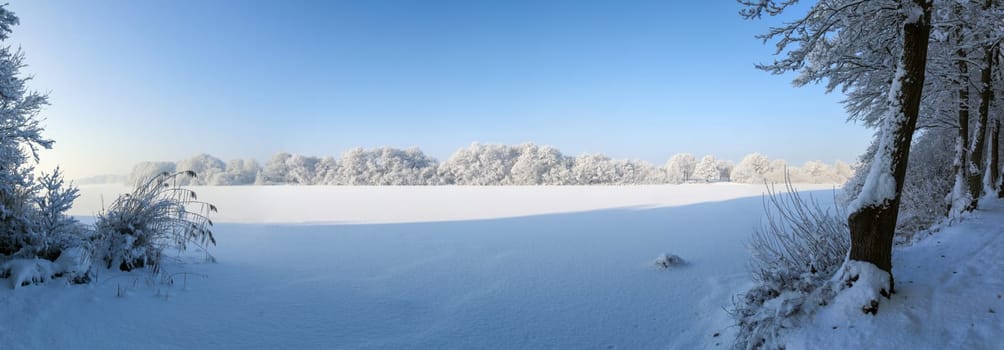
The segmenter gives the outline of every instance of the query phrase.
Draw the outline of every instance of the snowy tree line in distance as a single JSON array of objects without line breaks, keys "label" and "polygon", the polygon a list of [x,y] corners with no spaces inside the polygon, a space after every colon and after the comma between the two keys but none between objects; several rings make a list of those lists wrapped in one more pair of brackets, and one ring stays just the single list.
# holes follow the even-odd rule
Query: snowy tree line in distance
[{"label": "snowy tree line in distance", "polygon": [[184,185],[483,185],[618,185],[726,182],[750,183],[783,182],[786,170],[795,183],[843,183],[853,175],[855,167],[840,161],[830,164],[812,160],[800,166],[790,166],[783,160],[772,160],[758,153],[747,154],[738,164],[709,155],[700,158],[684,153],[674,155],[661,167],[645,161],[614,159],[601,154],[586,154],[568,157],[553,147],[527,143],[515,146],[509,145],[475,143],[457,151],[444,162],[440,162],[416,148],[400,149],[386,147],[370,149],[356,148],[347,151],[338,158],[308,156],[279,152],[263,165],[252,159],[224,161],[206,154],[175,162],[143,162],[136,165],[125,181],[130,185],[159,173],[192,170],[199,174],[198,178],[182,179]]}]

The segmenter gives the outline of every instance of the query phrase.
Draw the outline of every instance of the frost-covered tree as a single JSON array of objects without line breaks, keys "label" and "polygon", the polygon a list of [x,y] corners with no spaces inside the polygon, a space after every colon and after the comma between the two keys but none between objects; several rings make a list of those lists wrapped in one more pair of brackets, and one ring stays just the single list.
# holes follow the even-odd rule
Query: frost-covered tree
[{"label": "frost-covered tree", "polygon": [[769,170],[765,177],[766,181],[772,183],[781,183],[785,182],[786,177],[789,173],[789,167],[786,161],[782,159],[775,159],[770,162]]},{"label": "frost-covered tree", "polygon": [[610,184],[614,183],[617,176],[616,166],[611,158],[601,154],[584,154],[579,156],[575,157],[571,170],[571,176],[574,184],[585,185],[593,185]]},{"label": "frost-covered tree", "polygon": [[712,182],[717,181],[720,177],[720,173],[718,169],[718,161],[713,155],[706,155],[696,164],[692,176],[693,180],[701,182]]},{"label": "frost-covered tree", "polygon": [[295,182],[291,174],[290,166],[293,155],[286,152],[281,152],[276,154],[264,165],[255,182],[256,184],[261,185],[291,184]]},{"label": "frost-covered tree", "polygon": [[286,177],[291,184],[310,185],[315,184],[317,171],[317,167],[320,162],[320,158],[300,155],[296,154],[286,159],[286,166],[287,172]]},{"label": "frost-covered tree", "polygon": [[316,179],[315,184],[322,185],[343,185],[340,181],[341,178],[340,173],[340,165],[334,157],[329,156],[321,158],[321,159],[316,168]]},{"label": "frost-covered tree", "polygon": [[179,171],[185,171],[190,170],[196,173],[198,177],[178,177],[177,180],[181,186],[201,186],[213,184],[213,179],[218,177],[225,172],[226,164],[221,160],[206,154],[200,154],[188,159],[178,161],[174,167]]},{"label": "frost-covered tree", "polygon": [[842,161],[837,160],[834,164],[833,169],[837,184],[838,183],[844,183],[850,179],[854,174],[854,167]]},{"label": "frost-covered tree", "polygon": [[210,178],[210,185],[223,185],[227,186],[236,185],[250,185],[254,184],[257,176],[261,169],[257,161],[253,159],[235,159],[227,162],[224,171],[218,174],[214,177]]},{"label": "frost-covered tree", "polygon": [[789,167],[788,172],[792,182],[799,183],[843,183],[846,179],[839,178],[835,171],[834,167],[820,161],[808,161],[798,167]]},{"label": "frost-covered tree", "polygon": [[134,185],[145,181],[159,174],[166,173],[174,173],[176,170],[176,164],[173,162],[140,162],[133,166],[133,168],[127,180],[129,185]]},{"label": "frost-covered tree", "polygon": [[753,153],[745,156],[733,170],[731,176],[732,182],[756,184],[764,182],[768,175],[771,169],[771,162],[767,157],[759,153]]},{"label": "frost-covered tree", "polygon": [[60,168],[58,167],[48,174],[44,173],[38,179],[39,194],[34,199],[37,210],[37,225],[35,234],[36,238],[33,246],[35,255],[51,259],[57,258],[59,252],[66,248],[82,245],[83,239],[81,226],[78,221],[65,213],[72,207],[73,202],[79,195],[79,190],[71,184],[66,183]]},{"label": "frost-covered tree", "polygon": [[424,185],[437,183],[436,176],[438,169],[438,164],[435,159],[425,155],[419,148],[411,148],[406,150],[384,147],[370,150],[359,148],[351,149],[343,154],[340,162],[338,179],[335,183],[350,185]]},{"label": "frost-covered tree", "polygon": [[519,154],[518,150],[513,147],[502,145],[484,145],[477,142],[468,147],[459,150],[440,166],[439,173],[447,183],[459,185],[489,185],[512,184],[511,170]]},{"label": "frost-covered tree", "polygon": [[[825,81],[830,90],[839,87],[849,92],[850,108],[879,105],[881,113],[865,113],[866,122],[879,127],[878,145],[860,193],[848,206],[851,249],[840,278],[852,287],[861,278],[859,295],[865,312],[877,313],[878,295],[888,296],[893,290],[891,254],[894,234],[912,139],[917,123],[925,79],[933,2],[929,0],[824,0],[811,6],[805,16],[769,31],[760,37],[765,40],[777,40],[777,53],[784,58],[759,68],[775,73],[797,72],[796,86]],[[781,12],[796,1],[740,0],[746,7],[742,14],[748,18],[758,18],[765,13],[773,15]],[[856,92],[874,93],[874,81],[889,81],[889,87],[880,99],[860,99]]]},{"label": "frost-covered tree", "polygon": [[519,155],[513,165],[511,172],[512,183],[518,185],[561,185],[573,183],[571,172],[572,160],[562,155],[560,151],[550,146],[539,146],[529,143],[518,146]]},{"label": "frost-covered tree", "polygon": [[[64,237],[77,231],[76,223],[64,214],[77,196],[77,190],[64,182],[61,171],[57,168],[50,174],[43,174],[37,178],[32,174],[39,159],[38,150],[52,148],[53,141],[42,136],[43,129],[39,115],[43,107],[49,104],[47,95],[30,90],[27,84],[31,78],[22,74],[21,69],[26,66],[24,52],[6,45],[0,49],[0,257],[35,258],[54,258],[62,248],[56,244]],[[9,39],[13,26],[19,24],[19,18],[4,5],[0,5],[0,42]]]},{"label": "frost-covered tree", "polygon": [[735,165],[732,161],[724,160],[719,160],[716,165],[718,172],[718,181],[726,182],[731,181],[731,173],[735,167]]},{"label": "frost-covered tree", "polygon": [[688,153],[674,154],[667,162],[665,168],[667,181],[671,183],[683,183],[690,180],[695,168],[697,161],[693,155]]},{"label": "frost-covered tree", "polygon": [[340,160],[340,173],[336,182],[340,184],[351,185],[369,185],[374,178],[377,177],[376,172],[377,167],[373,155],[362,148],[353,148],[343,153]]}]

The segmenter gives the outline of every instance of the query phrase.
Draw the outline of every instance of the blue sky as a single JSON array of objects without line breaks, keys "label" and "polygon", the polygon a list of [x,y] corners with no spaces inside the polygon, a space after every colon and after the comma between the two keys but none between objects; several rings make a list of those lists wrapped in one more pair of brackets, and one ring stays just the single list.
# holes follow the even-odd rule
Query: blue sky
[{"label": "blue sky", "polygon": [[44,112],[48,136],[56,140],[55,150],[43,153],[43,169],[59,164],[73,177],[128,172],[133,163],[144,160],[177,160],[204,152],[224,159],[251,158],[262,160],[279,151],[316,155],[337,155],[354,146],[419,147],[441,160],[472,142],[513,144],[525,142],[554,145],[567,154],[602,152],[617,158],[638,158],[662,164],[674,153],[685,152],[736,160],[753,151],[799,163],[809,160],[853,161],[866,146],[872,132],[847,121],[837,94],[825,95],[821,87],[792,88],[789,76],[775,76],[753,69],[753,63],[771,60],[772,47],[752,38],[779,19],[747,22],[738,16],[739,5],[729,0],[703,1],[250,1],[12,1],[9,7],[22,18],[10,42],[25,49],[35,90],[49,91],[53,105]]}]

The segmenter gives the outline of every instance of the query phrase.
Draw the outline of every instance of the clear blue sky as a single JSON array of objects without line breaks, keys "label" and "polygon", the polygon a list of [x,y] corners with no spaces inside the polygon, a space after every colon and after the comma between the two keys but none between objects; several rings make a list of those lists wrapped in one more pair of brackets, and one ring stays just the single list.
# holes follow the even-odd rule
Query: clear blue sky
[{"label": "clear blue sky", "polygon": [[379,1],[24,1],[13,0],[9,6],[22,18],[11,43],[25,49],[35,90],[49,91],[53,105],[44,112],[48,136],[56,140],[55,150],[43,154],[44,169],[59,164],[73,177],[128,172],[133,163],[144,160],[177,160],[204,152],[223,158],[266,158],[280,151],[322,156],[336,155],[353,146],[419,147],[441,160],[472,142],[513,144],[525,142],[554,145],[566,153],[602,152],[614,157],[644,159],[661,165],[674,153],[712,154],[737,161],[746,153],[759,152],[797,164],[808,160],[853,161],[866,146],[872,132],[847,121],[837,94],[825,95],[821,87],[792,88],[790,78],[754,70],[753,63],[769,60],[773,49],[752,37],[778,19],[748,22],[738,16],[739,5],[729,0],[701,1]]}]

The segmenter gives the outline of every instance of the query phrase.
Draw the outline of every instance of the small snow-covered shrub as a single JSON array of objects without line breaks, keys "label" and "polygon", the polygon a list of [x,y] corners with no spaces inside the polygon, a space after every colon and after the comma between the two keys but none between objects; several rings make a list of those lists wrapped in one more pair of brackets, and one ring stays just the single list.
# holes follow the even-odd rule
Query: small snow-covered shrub
[{"label": "small snow-covered shrub", "polygon": [[654,260],[653,264],[657,267],[663,269],[668,269],[686,264],[686,262],[680,257],[676,255],[667,253],[663,254]]},{"label": "small snow-covered shrub", "polygon": [[836,293],[828,281],[840,267],[849,249],[850,243],[846,215],[842,210],[826,210],[813,198],[807,199],[798,193],[788,180],[786,184],[786,192],[779,193],[770,185],[764,200],[765,219],[762,227],[754,232],[750,245],[752,256],[749,268],[756,285],[743,294],[738,295],[730,312],[739,327],[734,348],[739,349],[771,349],[784,347],[778,343],[783,329],[794,326],[799,318],[809,314],[816,308],[831,301]]},{"label": "small snow-covered shrub", "polygon": [[100,243],[99,253],[108,268],[116,267],[127,271],[137,267],[152,266],[154,271],[158,271],[165,248],[175,248],[183,252],[192,244],[203,250],[216,243],[211,230],[212,222],[208,216],[211,212],[216,212],[216,207],[209,203],[198,201],[195,192],[178,186],[176,180],[180,177],[195,177],[195,173],[191,171],[172,173],[161,173],[141,184],[131,193],[123,195],[116,199],[106,211],[98,215],[95,226]]},{"label": "small snow-covered shrub", "polygon": [[[78,190],[70,184],[65,183],[60,169],[56,168],[54,172],[33,177],[34,184],[18,196],[17,214],[18,219],[7,222],[16,224],[5,227],[0,252],[0,262],[4,267],[0,271],[0,276],[17,279],[17,271],[27,271],[31,269],[14,269],[18,266],[16,261],[44,261],[48,263],[61,259],[65,261],[70,258],[63,255],[83,255],[82,259],[89,259],[92,245],[90,241],[91,231],[72,217],[65,214],[78,196]],[[72,283],[86,283],[90,278],[87,269],[73,269],[66,275],[63,270],[55,270],[51,273],[38,273],[39,278],[25,278],[21,281],[34,282],[41,282],[55,276],[67,276]],[[19,285],[22,282],[11,282]],[[68,249],[74,251],[67,254]]]},{"label": "small snow-covered shrub", "polygon": [[43,173],[38,180],[38,195],[35,196],[34,201],[37,210],[36,229],[37,242],[34,247],[34,255],[51,260],[56,259],[65,248],[88,246],[87,238],[89,231],[75,219],[65,214],[72,206],[74,200],[79,197],[79,190],[71,183],[67,184],[59,167],[49,174]]}]

